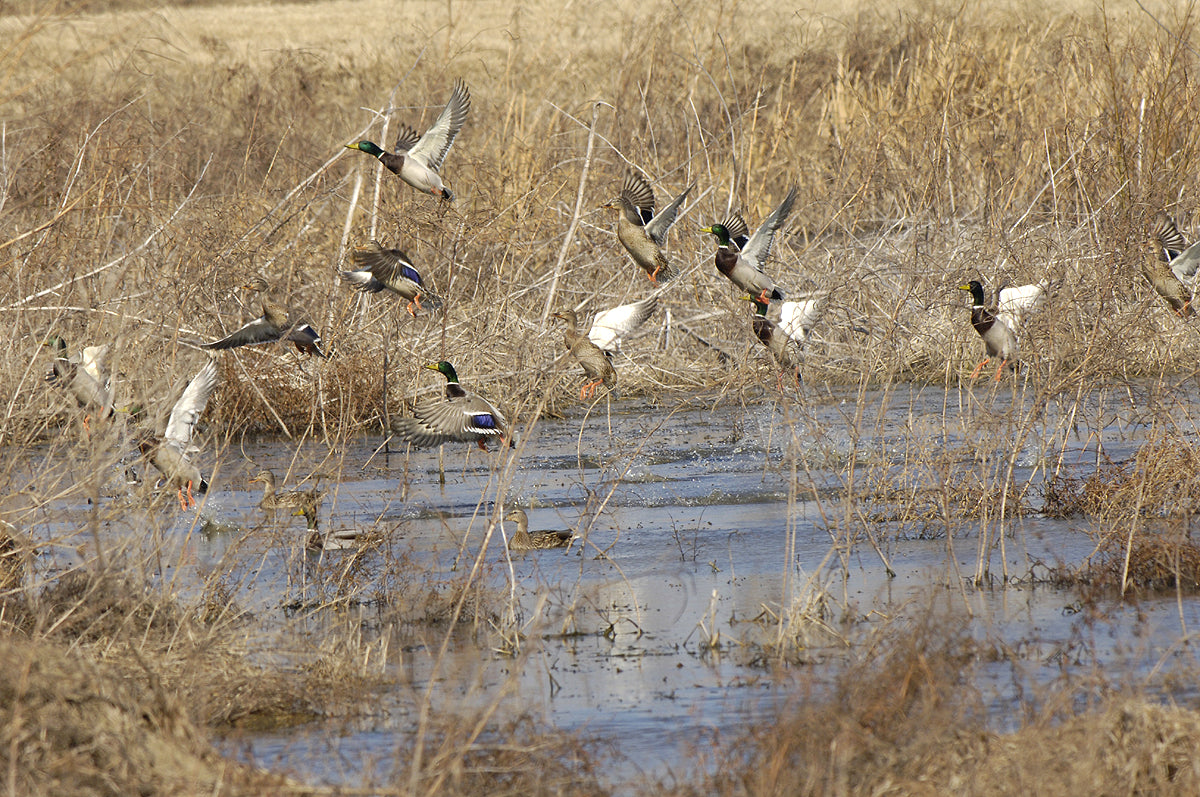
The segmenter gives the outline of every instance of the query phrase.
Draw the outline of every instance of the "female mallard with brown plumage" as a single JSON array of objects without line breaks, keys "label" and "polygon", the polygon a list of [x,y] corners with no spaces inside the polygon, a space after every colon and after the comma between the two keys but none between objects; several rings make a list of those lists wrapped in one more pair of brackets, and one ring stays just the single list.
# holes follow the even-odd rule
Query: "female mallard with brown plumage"
[{"label": "female mallard with brown plumage", "polygon": [[325,357],[320,348],[321,338],[311,324],[295,315],[291,310],[275,302],[270,295],[270,286],[264,278],[258,277],[241,287],[259,294],[262,315],[222,339],[209,343],[201,344],[200,349],[221,350],[278,341],[285,338],[293,343],[300,352]]},{"label": "female mallard with brown plumage", "polygon": [[191,458],[193,452],[192,439],[196,425],[217,382],[217,369],[215,361],[210,360],[190,381],[172,408],[167,425],[161,439],[149,433],[141,435],[138,445],[142,452],[162,474],[166,485],[177,487],[182,510],[194,506],[193,488],[200,493],[206,493],[209,485]]},{"label": "female mallard with brown plumage", "polygon": [[653,295],[642,300],[618,306],[596,314],[588,331],[588,339],[607,354],[619,353],[623,339],[643,325],[658,307],[658,297]]},{"label": "female mallard with brown plumage", "polygon": [[594,397],[598,385],[602,384],[611,391],[616,385],[616,373],[609,359],[601,349],[586,336],[579,333],[577,314],[569,309],[553,313],[552,315],[566,322],[563,337],[566,347],[583,368],[585,374],[590,381],[583,385],[580,392],[581,399]]},{"label": "female mallard with brown plumage", "polygon": [[447,360],[423,366],[441,373],[446,378],[445,401],[428,400],[419,402],[414,406],[412,417],[395,418],[391,422],[391,430],[409,443],[419,446],[432,446],[450,442],[476,442],[482,450],[487,451],[486,440],[497,439],[506,444],[512,445],[507,422],[498,410],[483,397],[467,391],[461,386],[455,368]]},{"label": "female mallard with brown plumage", "polygon": [[539,531],[531,534],[528,530],[528,517],[522,509],[512,509],[505,517],[505,521],[514,521],[517,525],[517,531],[508,539],[508,549],[514,551],[522,551],[569,547],[576,537],[571,531]]},{"label": "female mallard with brown plumage", "polygon": [[451,201],[455,198],[449,187],[442,181],[439,172],[443,162],[466,119],[471,105],[470,93],[465,83],[460,79],[455,82],[450,99],[435,123],[421,136],[407,124],[400,125],[394,152],[387,152],[371,141],[361,141],[344,146],[348,148],[363,151],[377,158],[387,169],[418,190]]},{"label": "female mallard with brown plumage", "polygon": [[1188,247],[1184,238],[1173,221],[1165,212],[1159,211],[1155,216],[1150,232],[1149,252],[1142,258],[1141,265],[1143,274],[1162,298],[1181,316],[1187,318],[1195,313],[1191,304],[1197,271],[1200,266],[1200,243]]},{"label": "female mallard with brown plumage", "polygon": [[63,386],[75,399],[79,406],[85,410],[84,427],[88,428],[88,421],[94,413],[104,420],[113,416],[114,410],[110,380],[103,372],[103,362],[109,350],[109,345],[87,347],[71,356],[67,356],[67,343],[60,337],[54,334],[42,344],[55,349],[55,358],[46,381]]},{"label": "female mallard with brown plumage", "polygon": [[679,208],[696,184],[690,185],[658,214],[654,213],[655,200],[651,185],[639,174],[631,170],[627,173],[621,190],[617,198],[604,204],[604,208],[614,208],[619,211],[617,229],[618,238],[638,266],[644,270],[653,283],[670,280],[677,274],[670,266],[664,252],[668,230],[676,220]]},{"label": "female mallard with brown plumage", "polygon": [[277,484],[275,474],[269,469],[263,469],[250,479],[250,483],[263,483],[263,496],[259,503],[259,507],[269,512],[280,510],[290,511],[311,508],[315,511],[319,509],[322,499],[322,494],[318,489],[277,491]]},{"label": "female mallard with brown plumage", "polygon": [[764,303],[785,299],[785,294],[763,270],[769,256],[776,232],[783,224],[792,209],[797,189],[793,186],[783,200],[764,220],[752,236],[747,237],[748,227],[739,214],[734,214],[722,222],[703,228],[702,232],[713,234],[717,239],[719,246],[714,260],[718,271],[740,288]]},{"label": "female mallard with brown plumage", "polygon": [[377,293],[385,289],[408,300],[407,311],[415,318],[414,306],[422,310],[421,299],[426,299],[432,308],[440,307],[441,301],[426,288],[421,276],[408,257],[402,250],[385,248],[375,240],[366,246],[357,248],[351,254],[354,270],[339,272],[343,280],[359,291],[366,293]]}]

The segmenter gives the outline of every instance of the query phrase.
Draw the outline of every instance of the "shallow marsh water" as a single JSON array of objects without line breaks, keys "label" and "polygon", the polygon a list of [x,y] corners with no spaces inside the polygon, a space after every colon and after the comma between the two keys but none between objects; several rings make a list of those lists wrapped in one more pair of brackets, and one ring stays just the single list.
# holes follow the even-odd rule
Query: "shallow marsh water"
[{"label": "shallow marsh water", "polygon": [[[973,482],[994,483],[1010,468],[1014,486],[1039,485],[1055,467],[1086,475],[1100,457],[1121,463],[1163,427],[1193,435],[1190,401],[1150,387],[1129,386],[1046,402],[982,384],[976,390],[908,387],[883,391],[805,389],[802,401],[780,405],[768,398],[657,409],[627,400],[592,414],[542,421],[526,433],[518,467],[504,473],[503,458],[464,445],[445,448],[445,484],[439,483],[437,451],[379,452],[379,437],[360,437],[341,450],[274,439],[250,441],[200,458],[219,467],[199,513],[177,511],[166,529],[148,537],[142,509],[107,513],[97,535],[129,559],[157,544],[149,572],[186,596],[214,571],[224,572],[237,605],[282,634],[261,657],[288,663],[287,634],[320,636],[325,623],[352,618],[377,645],[382,666],[403,670],[405,690],[369,697],[370,708],[354,715],[267,733],[241,733],[226,742],[236,754],[315,782],[368,786],[392,770],[395,752],[415,727],[416,701],[427,689],[438,711],[464,711],[500,699],[503,713],[534,712],[554,726],[609,741],[617,752],[608,775],[617,785],[688,770],[687,751],[730,736],[770,708],[797,695],[797,675],[819,685],[863,630],[890,617],[938,611],[966,618],[972,635],[1003,654],[979,666],[998,729],[1015,727],[1017,693],[1053,683],[1065,673],[1110,668],[1156,684],[1195,664],[1185,634],[1199,622],[1196,600],[1165,598],[1081,613],[1078,594],[1042,583],[1049,564],[1077,564],[1094,551],[1093,520],[1043,518],[1036,489],[1008,508],[1001,555],[996,505],[967,516],[937,510]],[[444,583],[480,564],[482,577],[501,596],[512,594],[521,650],[499,650],[487,633],[455,635],[444,661],[436,657],[444,632],[435,628],[393,647],[369,579],[356,585],[350,608],[319,609],[330,588],[313,575],[315,556],[303,553],[303,524],[284,517],[264,524],[249,477],[262,466],[302,474],[328,472],[322,529],[374,529],[419,567],[430,582]],[[498,527],[479,556],[497,501],[528,508],[531,530],[571,528],[582,536],[573,547],[506,558]],[[781,628],[771,621],[816,595],[826,596],[818,622],[800,625],[793,664],[779,669],[762,665]],[[77,502],[58,502],[38,532],[63,543],[64,530],[93,510]],[[40,555],[42,576],[69,565],[78,552],[61,543]],[[1195,688],[1173,683],[1174,699],[1194,699]],[[345,554],[327,551],[322,561],[334,570]],[[982,544],[988,578],[977,589]]]}]

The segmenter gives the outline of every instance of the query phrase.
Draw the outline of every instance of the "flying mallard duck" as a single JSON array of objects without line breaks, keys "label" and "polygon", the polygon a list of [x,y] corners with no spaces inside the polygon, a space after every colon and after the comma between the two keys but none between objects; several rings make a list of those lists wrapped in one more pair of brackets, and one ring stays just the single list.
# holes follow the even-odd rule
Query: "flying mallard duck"
[{"label": "flying mallard duck", "polygon": [[588,334],[588,339],[608,355],[619,352],[622,340],[645,323],[658,306],[658,296],[651,296],[640,301],[618,306],[598,313],[593,319]]},{"label": "flying mallard duck", "polygon": [[970,379],[976,378],[983,367],[994,357],[999,357],[1001,361],[994,379],[999,380],[1005,365],[1016,359],[1018,354],[1017,332],[1025,313],[1033,311],[1042,303],[1048,286],[1044,283],[1002,288],[998,293],[998,309],[994,311],[985,306],[985,297],[981,282],[973,280],[966,285],[959,286],[960,290],[971,292],[973,302],[971,316],[972,326],[984,341],[987,357],[971,372]]},{"label": "flying mallard duck", "polygon": [[192,493],[193,487],[200,493],[206,493],[209,485],[202,476],[199,469],[190,459],[195,450],[191,444],[195,427],[217,382],[217,367],[215,361],[210,360],[188,384],[172,409],[163,435],[160,440],[152,435],[144,435],[138,445],[142,452],[162,474],[167,485],[175,485],[178,489],[181,508],[185,510],[196,505]]},{"label": "flying mallard duck", "polygon": [[571,531],[543,531],[530,534],[528,530],[528,517],[522,509],[512,509],[505,517],[505,521],[514,521],[517,525],[517,531],[508,539],[508,548],[512,551],[522,551],[569,547],[576,536]]},{"label": "flying mallard duck", "polygon": [[1197,270],[1200,265],[1200,243],[1187,248],[1185,240],[1173,221],[1165,212],[1159,211],[1156,215],[1150,232],[1151,244],[1149,253],[1141,259],[1142,272],[1155,289],[1179,315],[1186,318],[1194,314],[1191,302],[1195,286]]},{"label": "flying mallard duck", "polygon": [[66,343],[60,336],[52,336],[42,344],[55,349],[55,358],[47,381],[64,386],[86,412],[84,420],[85,429],[92,413],[97,413],[103,420],[112,417],[114,410],[110,380],[103,374],[103,361],[107,355],[110,346],[90,346],[68,357]]},{"label": "flying mallard duck", "polygon": [[569,309],[553,313],[554,317],[564,320],[566,324],[563,336],[564,343],[572,355],[579,363],[590,381],[581,388],[580,399],[593,397],[598,386],[602,384],[611,391],[616,385],[616,372],[605,353],[591,340],[578,332],[578,320],[575,312]]},{"label": "flying mallard duck", "polygon": [[619,210],[617,233],[619,240],[634,260],[647,274],[653,283],[670,280],[677,274],[670,267],[663,250],[669,229],[675,221],[681,204],[693,189],[695,184],[690,185],[658,214],[654,214],[654,195],[650,184],[639,174],[631,170],[627,173],[621,190],[617,198],[604,204],[604,208],[615,208]]},{"label": "flying mallard duck", "polygon": [[425,400],[414,405],[413,417],[396,418],[391,421],[392,431],[411,444],[419,446],[440,445],[447,442],[477,442],[480,448],[487,452],[486,440],[496,438],[511,445],[507,422],[498,410],[487,400],[462,388],[454,368],[448,361],[423,366],[441,373],[446,379],[446,397],[444,401]]},{"label": "flying mallard duck", "polygon": [[301,353],[326,357],[320,348],[321,338],[315,329],[305,320],[293,319],[292,312],[271,300],[269,284],[264,278],[258,277],[242,287],[243,289],[258,292],[260,296],[262,315],[225,337],[215,342],[200,344],[200,349],[221,350],[278,341],[285,338],[293,343]]},{"label": "flying mallard duck", "polygon": [[765,303],[785,299],[785,294],[763,270],[769,256],[775,234],[789,215],[798,190],[793,186],[783,200],[766,218],[752,236],[747,237],[748,227],[740,215],[735,213],[724,221],[702,229],[701,232],[714,234],[719,244],[715,259],[716,268],[736,285]]},{"label": "flying mallard duck", "polygon": [[435,123],[420,138],[413,128],[404,123],[400,125],[394,153],[385,151],[371,141],[362,141],[344,146],[365,152],[377,158],[387,169],[418,190],[431,193],[448,201],[453,201],[454,197],[449,187],[444,184],[438,173],[444,160],[467,117],[471,104],[470,93],[465,83],[460,79],[455,82],[450,99]]},{"label": "flying mallard duck", "polygon": [[251,483],[259,482],[263,484],[263,496],[258,506],[269,512],[273,512],[277,510],[302,510],[306,508],[319,509],[323,497],[320,491],[315,489],[276,492],[276,479],[274,473],[269,469],[263,469],[250,479]]},{"label": "flying mallard duck", "polygon": [[[776,361],[784,370],[794,375],[798,383],[800,379],[801,351],[806,340],[821,314],[823,300],[827,294],[821,293],[794,301],[775,302],[768,305],[763,303],[755,296],[742,297],[755,305],[756,311],[752,324],[755,336],[769,350]],[[775,318],[769,317],[769,309],[778,308]]]},{"label": "flying mallard duck", "polygon": [[441,301],[425,288],[422,278],[405,253],[398,249],[387,249],[373,240],[369,245],[355,249],[351,256],[356,270],[339,272],[341,277],[355,289],[367,293],[377,293],[386,289],[408,300],[407,312],[415,318],[414,305],[422,310],[421,299],[425,298],[433,308],[440,306]]}]

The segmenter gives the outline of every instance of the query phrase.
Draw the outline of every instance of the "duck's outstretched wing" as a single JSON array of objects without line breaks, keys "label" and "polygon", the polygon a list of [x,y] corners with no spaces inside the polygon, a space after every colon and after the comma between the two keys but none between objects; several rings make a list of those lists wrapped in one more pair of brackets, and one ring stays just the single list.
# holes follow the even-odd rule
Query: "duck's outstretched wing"
[{"label": "duck's outstretched wing", "polygon": [[206,407],[207,402],[217,382],[217,367],[215,361],[210,360],[190,381],[171,411],[164,435],[164,440],[174,444],[182,451],[186,451],[190,444],[196,423]]},{"label": "duck's outstretched wing", "polygon": [[408,155],[435,172],[439,170],[456,137],[464,124],[471,106],[470,92],[463,80],[457,79],[449,101],[436,121],[408,151]]}]

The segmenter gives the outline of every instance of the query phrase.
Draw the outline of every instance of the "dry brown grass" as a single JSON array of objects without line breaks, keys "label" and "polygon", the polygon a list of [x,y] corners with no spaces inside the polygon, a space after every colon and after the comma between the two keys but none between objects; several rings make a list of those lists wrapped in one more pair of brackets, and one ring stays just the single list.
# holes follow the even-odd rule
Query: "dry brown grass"
[{"label": "dry brown grass", "polygon": [[[563,304],[594,311],[650,290],[614,239],[612,217],[599,210],[630,163],[647,171],[661,197],[696,181],[695,205],[672,234],[671,258],[685,272],[661,297],[665,311],[618,363],[621,393],[668,405],[707,390],[744,403],[775,376],[749,331],[750,309],[712,268],[712,240],[695,229],[737,207],[755,224],[793,183],[801,194],[771,270],[789,290],[831,289],[833,301],[806,354],[805,381],[891,389],[903,382],[953,385],[981,355],[956,285],[979,275],[990,285],[1050,279],[1050,299],[1023,335],[1025,398],[991,415],[969,401],[978,436],[934,454],[926,436],[898,464],[845,451],[845,518],[834,544],[848,553],[882,516],[860,516],[855,500],[876,496],[888,519],[949,533],[966,519],[1002,520],[1026,509],[1028,486],[1013,478],[1017,451],[1050,445],[1075,419],[1038,431],[1051,402],[1117,379],[1193,373],[1196,332],[1155,299],[1135,268],[1147,216],[1159,206],[1193,220],[1200,133],[1194,12],[1129,4],[1053,12],[1026,2],[1007,6],[916,4],[896,15],[854,5],[819,18],[783,4],[602,5],[588,11],[542,2],[515,12],[501,4],[343,2],[156,10],[131,2],[10,7],[33,16],[0,16],[0,310],[11,333],[0,341],[0,446],[43,444],[77,474],[100,474],[115,462],[120,425],[79,436],[74,406],[43,379],[48,331],[76,346],[113,340],[118,405],[142,404],[160,428],[172,396],[204,359],[191,345],[224,334],[252,313],[236,287],[261,272],[324,333],[331,359],[306,363],[277,346],[222,354],[221,385],[207,412],[210,447],[223,448],[248,431],[280,432],[336,444],[443,385],[419,365],[450,358],[465,381],[525,418],[573,406],[578,376],[545,312]],[[277,727],[322,714],[396,675],[366,665],[376,651],[344,628],[310,655],[306,672],[267,670],[214,639],[238,619],[222,592],[183,606],[116,566],[110,576],[71,575],[28,597],[8,578],[3,620],[17,656],[48,645],[62,669],[143,666],[162,686],[128,700],[171,694],[193,707],[159,724]],[[898,790],[989,779],[1006,743],[981,738],[970,691],[955,695],[971,647],[892,647],[851,675],[879,684],[806,709],[738,748],[749,766],[712,785],[730,793]],[[597,791],[591,757],[573,741],[564,766],[551,733],[514,746],[480,740],[521,730],[478,722],[468,735],[437,717],[422,726],[429,752],[397,780],[439,791]],[[441,207],[341,147],[365,129],[378,138],[377,109],[394,104],[398,119],[427,125],[459,75],[472,87],[473,113],[444,170],[460,201]],[[379,604],[384,621],[421,628],[487,628],[498,616],[478,580],[399,585],[411,569],[393,555],[380,572],[355,561],[326,576],[318,607]],[[1046,503],[1106,520],[1191,512],[1197,488],[1172,470],[1196,471],[1196,453],[1175,438],[1146,448],[1145,458],[1084,479],[1050,481]],[[357,298],[336,280],[348,247],[372,237],[407,249],[447,301],[444,313],[410,319],[394,301]],[[1078,729],[1134,728],[1110,754],[1116,768],[1155,788],[1191,771],[1167,762],[1194,737],[1185,715],[1116,708]],[[1112,536],[1123,568],[1149,586],[1180,584],[1200,559],[1184,538]],[[55,781],[71,746],[48,746],[29,759],[6,759],[34,793],[93,789]],[[70,479],[46,469],[4,500],[36,508],[69,491],[99,495],[99,476]],[[1014,782],[1047,763],[1030,751]],[[979,539],[981,580],[996,538]],[[96,509],[86,527],[98,542],[106,516]],[[3,729],[11,743],[24,727],[8,713]],[[1154,749],[1145,739],[1173,728],[1170,744]],[[846,427],[869,431],[872,420],[856,415]]]},{"label": "dry brown grass", "polygon": [[1047,705],[1015,733],[997,734],[985,730],[982,699],[972,685],[972,669],[984,656],[976,644],[941,620],[928,618],[906,629],[888,627],[887,638],[839,674],[831,693],[817,689],[736,739],[720,739],[713,749],[700,754],[713,774],[702,781],[662,791],[679,795],[974,794],[1191,794],[1200,784],[1196,753],[1200,746],[1200,714],[1189,709],[1162,706],[1136,698],[1118,698],[1078,716],[1071,705]]},{"label": "dry brown grass", "polygon": [[[695,227],[736,205],[756,222],[792,182],[803,196],[773,268],[785,286],[834,289],[834,303],[809,356],[809,380],[853,381],[862,370],[880,377],[943,380],[957,375],[981,349],[953,287],[972,274],[992,281],[1052,279],[1052,303],[1027,336],[1027,359],[1052,372],[1154,374],[1187,367],[1191,332],[1154,301],[1133,267],[1146,213],[1161,205],[1185,216],[1198,143],[1189,119],[1195,54],[1175,37],[1191,32],[1191,20],[1113,8],[1108,26],[1092,7],[1053,15],[1042,10],[918,7],[896,18],[863,12],[813,19],[759,7],[692,4],[654,15],[617,5],[596,10],[580,48],[552,44],[548,29],[573,25],[551,9],[533,23],[490,6],[404,11],[433,37],[378,39],[364,22],[371,10],[331,4],[2,20],[20,38],[7,55],[5,147],[5,268],[0,280],[0,306],[15,333],[3,351],[7,437],[37,429],[42,407],[57,400],[41,380],[40,336],[55,329],[75,345],[112,338],[127,342],[123,392],[151,396],[166,373],[179,379],[197,360],[182,344],[219,335],[241,317],[234,288],[254,272],[266,273],[291,302],[306,307],[337,356],[303,367],[277,349],[232,354],[211,413],[224,424],[259,429],[353,429],[378,423],[383,405],[381,362],[388,351],[392,407],[428,383],[416,366],[443,357],[455,360],[465,380],[497,395],[552,391],[557,403],[569,401],[575,378],[554,329],[540,324],[557,264],[561,273],[553,303],[597,308],[649,290],[614,240],[612,218],[594,208],[613,192],[627,161],[644,168],[667,192],[697,180],[699,202],[673,234],[673,258],[690,270],[663,298],[674,320],[662,354],[663,324],[630,347],[635,361],[620,367],[624,393],[728,384],[730,368],[684,330],[694,330],[736,356],[735,381],[767,379],[747,327],[749,313],[711,267],[712,244]],[[444,169],[462,200],[446,209],[385,175],[374,222],[372,162],[338,148],[373,119],[363,108],[384,105],[396,80],[400,117],[417,123],[435,113],[453,76],[464,75],[474,91],[473,115]],[[449,301],[445,315],[408,320],[392,302],[359,300],[336,283],[346,225],[351,245],[371,235],[409,249]],[[565,243],[595,100],[603,101],[578,233]]]}]

